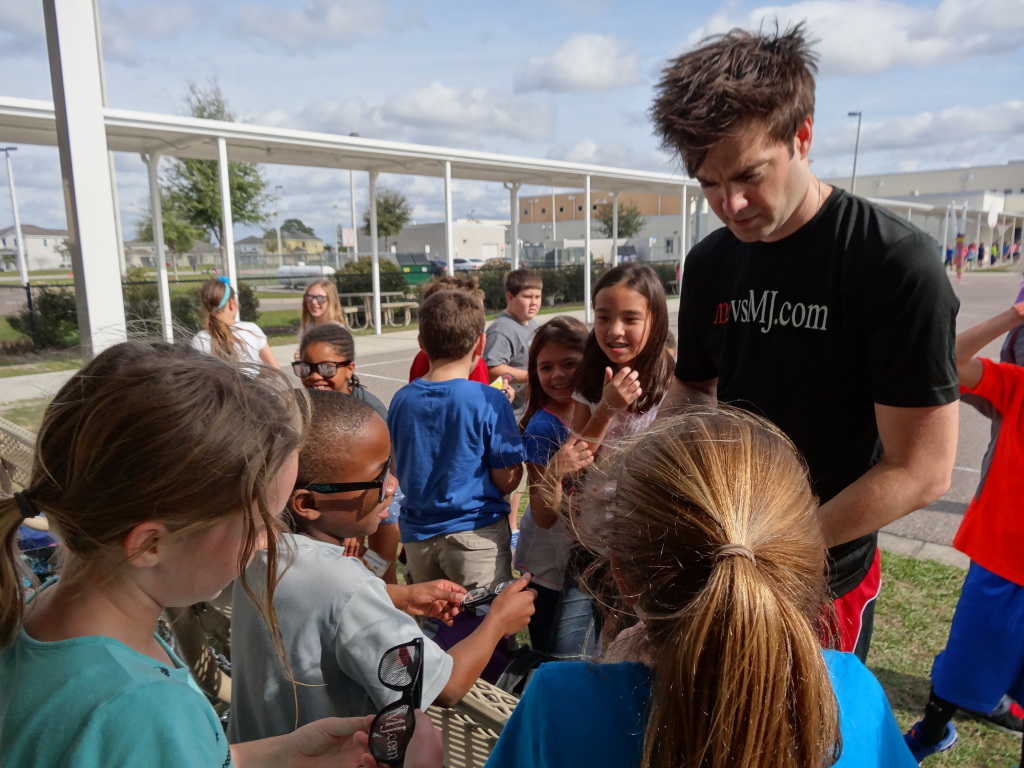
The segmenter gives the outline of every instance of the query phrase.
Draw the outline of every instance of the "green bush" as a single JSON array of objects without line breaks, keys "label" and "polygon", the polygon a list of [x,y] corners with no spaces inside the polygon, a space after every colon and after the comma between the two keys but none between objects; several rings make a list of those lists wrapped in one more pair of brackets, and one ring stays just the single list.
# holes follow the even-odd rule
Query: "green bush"
[{"label": "green bush", "polygon": [[[61,286],[51,286],[38,289],[33,295],[33,308],[35,313],[30,313],[27,306],[17,315],[8,318],[8,323],[16,332],[33,341],[38,348],[67,348],[77,346],[80,342],[78,325],[76,297],[73,288]],[[35,325],[33,333],[33,314]]]},{"label": "green bush", "polygon": [[[122,288],[128,332],[130,336],[157,337],[162,334],[162,324],[160,312],[158,282],[147,279],[145,269],[131,267],[127,272]],[[170,295],[171,315],[175,327],[193,333],[202,327],[202,311],[200,295],[201,285],[193,284],[189,289]],[[238,294],[240,319],[254,323],[260,318],[259,300],[252,285],[243,282],[238,284]],[[170,289],[181,288],[180,284],[170,283]]]},{"label": "green bush", "polygon": [[[346,263],[334,276],[335,282],[339,293],[362,293],[372,291],[372,257],[362,256],[355,262]],[[381,291],[386,292],[399,291],[406,292],[409,287],[402,272],[398,266],[386,258],[379,258]]]}]

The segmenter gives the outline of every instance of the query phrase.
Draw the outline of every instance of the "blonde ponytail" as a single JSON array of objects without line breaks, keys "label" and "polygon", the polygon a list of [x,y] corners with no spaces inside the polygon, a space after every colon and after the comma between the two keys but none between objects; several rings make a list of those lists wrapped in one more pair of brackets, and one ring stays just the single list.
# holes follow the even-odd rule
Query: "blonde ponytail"
[{"label": "blonde ponytail", "polygon": [[205,281],[200,288],[200,297],[204,313],[204,327],[210,336],[212,355],[229,362],[237,362],[240,358],[240,353],[243,343],[234,333],[230,325],[219,316],[232,296],[232,288],[228,283],[219,279]]},{"label": "blonde ponytail", "polygon": [[[651,660],[654,680],[641,764],[643,768],[720,768],[755,765],[759,768],[800,768],[832,765],[840,742],[838,708],[820,646],[819,627],[826,603],[825,550],[804,465],[789,440],[768,423],[738,410],[694,411],[658,423],[653,430],[626,443],[599,468],[604,481],[616,483],[616,492],[601,499],[608,516],[589,527],[579,526],[585,542],[610,561],[625,599],[643,622],[643,655]],[[605,485],[588,479],[588,487]]]}]

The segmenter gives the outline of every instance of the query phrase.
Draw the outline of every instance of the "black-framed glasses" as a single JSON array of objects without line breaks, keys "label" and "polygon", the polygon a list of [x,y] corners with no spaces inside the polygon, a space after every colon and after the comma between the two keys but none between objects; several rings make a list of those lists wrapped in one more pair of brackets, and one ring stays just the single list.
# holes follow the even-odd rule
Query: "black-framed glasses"
[{"label": "black-framed glasses", "polygon": [[317,303],[318,305],[322,305],[326,303],[329,298],[325,295],[312,295],[308,294],[304,296],[304,300],[308,303]]},{"label": "black-framed glasses", "polygon": [[389,689],[401,692],[401,697],[379,711],[369,729],[369,751],[377,762],[393,765],[401,765],[415,729],[414,711],[421,708],[423,668],[423,637],[417,637],[411,641],[394,647],[384,653],[378,666],[378,677],[381,683]]},{"label": "black-framed glasses", "polygon": [[500,583],[492,590],[485,586],[475,588],[466,592],[463,597],[462,606],[464,609],[488,604],[494,600],[505,588],[512,584],[514,580],[508,580]]},{"label": "black-framed glasses", "polygon": [[306,378],[315,370],[322,378],[327,379],[332,378],[337,372],[338,368],[350,365],[354,361],[348,360],[342,361],[325,361],[318,363],[310,363],[303,361],[296,361],[292,362],[292,367],[295,374],[301,378]]},{"label": "black-framed glasses", "polygon": [[384,502],[387,492],[387,488],[390,477],[392,462],[390,455],[381,474],[377,479],[370,481],[338,483],[307,484],[304,489],[324,494],[330,494],[379,488],[379,504]]}]

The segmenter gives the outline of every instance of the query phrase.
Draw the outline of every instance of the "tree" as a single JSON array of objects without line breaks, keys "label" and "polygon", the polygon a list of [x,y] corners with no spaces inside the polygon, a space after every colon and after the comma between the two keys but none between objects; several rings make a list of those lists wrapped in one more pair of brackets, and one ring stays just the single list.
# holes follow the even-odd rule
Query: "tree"
[{"label": "tree", "polygon": [[288,218],[281,225],[281,231],[289,231],[302,233],[314,237],[316,236],[314,230],[299,219],[295,218]]},{"label": "tree", "polygon": [[[177,159],[164,176],[163,183],[167,190],[166,201],[182,220],[195,229],[208,234],[223,246],[222,217],[218,163],[212,160]],[[266,184],[257,165],[250,163],[230,162],[228,171],[232,218],[235,224],[258,224],[265,219],[262,209],[267,201]],[[185,100],[190,115],[199,118],[233,122],[234,118],[216,81],[211,81],[205,88],[190,82]]]},{"label": "tree", "polygon": [[[632,203],[619,206],[618,221],[618,238],[625,239],[635,237],[640,233],[647,222],[640,214],[638,207]],[[613,234],[613,205],[609,201],[599,205],[596,214],[599,223],[599,227],[604,237],[611,238]]]},{"label": "tree", "polygon": [[[379,188],[377,192],[377,223],[378,235],[384,237],[385,245],[385,250],[388,250],[388,238],[399,234],[411,218],[412,214],[412,208],[407,199],[398,191],[386,188]],[[363,224],[361,230],[362,234],[370,235],[370,211],[368,205],[362,216]]]},{"label": "tree", "polygon": [[[176,253],[186,253],[191,250],[195,242],[203,239],[204,233],[192,226],[182,218],[177,208],[168,201],[166,193],[162,193],[161,198],[162,221],[164,241],[165,245]],[[143,241],[154,242],[152,220],[152,216],[148,213],[138,223],[136,227],[136,236]],[[147,198],[146,211],[150,211],[150,205]]]}]

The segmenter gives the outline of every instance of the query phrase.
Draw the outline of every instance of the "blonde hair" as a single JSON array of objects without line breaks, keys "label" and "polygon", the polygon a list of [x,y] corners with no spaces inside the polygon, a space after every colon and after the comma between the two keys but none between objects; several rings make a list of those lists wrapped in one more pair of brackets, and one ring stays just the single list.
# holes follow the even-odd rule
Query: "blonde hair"
[{"label": "blonde hair", "polygon": [[[308,327],[331,322],[347,327],[347,321],[340,302],[340,298],[336,287],[332,280],[320,279],[310,283],[304,291],[302,303],[300,329],[304,336]],[[315,320],[309,312],[308,305],[305,298],[309,291],[314,286],[322,287],[326,293],[327,299],[324,315],[319,320]]]},{"label": "blonde hair", "polygon": [[[0,498],[0,648],[11,642],[22,621],[24,589],[19,570],[17,532],[25,505],[44,513],[64,548],[61,583],[87,583],[113,575],[124,563],[118,548],[132,528],[146,521],[161,521],[174,536],[186,535],[241,515],[245,522],[244,542],[237,561],[242,585],[278,636],[272,600],[277,579],[279,509],[268,508],[268,487],[290,455],[300,447],[302,431],[308,419],[308,398],[297,398],[290,383],[278,370],[249,366],[242,370],[186,346],[130,341],[109,348],[93,359],[63,386],[45,412],[37,440],[31,478],[21,497]],[[254,507],[268,530],[266,600],[257,600],[243,573],[262,537],[250,511]]]},{"label": "blonde hair", "polygon": [[638,651],[650,660],[654,675],[641,764],[644,768],[720,768],[755,765],[761,768],[799,768],[832,765],[840,743],[838,707],[821,650],[821,625],[826,613],[825,548],[804,463],[790,441],[770,423],[741,411],[724,408],[718,411],[694,410],[656,423],[652,430],[624,443],[586,477],[587,494],[614,481],[616,490],[594,499],[605,511],[590,527],[576,526],[581,538],[598,556],[587,577],[611,568],[618,576],[623,599],[643,622]]},{"label": "blonde hair", "polygon": [[[240,352],[245,343],[235,335],[231,327],[232,323],[226,323],[221,317],[231,299],[237,297],[229,284],[219,279],[212,279],[204,282],[200,288],[200,299],[204,315],[204,327],[209,334],[211,342],[210,350],[213,355],[228,362],[234,362],[240,360]],[[227,292],[227,301],[224,300]]]}]

